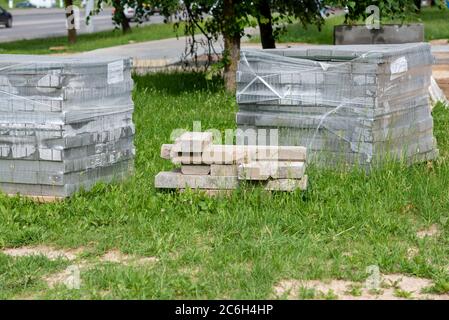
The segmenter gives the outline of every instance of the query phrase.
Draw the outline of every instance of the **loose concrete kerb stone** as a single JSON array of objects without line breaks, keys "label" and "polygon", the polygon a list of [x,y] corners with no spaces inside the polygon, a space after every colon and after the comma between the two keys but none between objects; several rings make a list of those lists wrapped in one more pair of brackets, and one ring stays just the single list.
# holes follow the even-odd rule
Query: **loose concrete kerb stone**
[{"label": "loose concrete kerb stone", "polygon": [[252,146],[250,148],[255,150],[251,151],[255,154],[254,160],[258,160],[260,161],[267,160],[288,161],[305,162],[307,155],[307,148],[300,146]]},{"label": "loose concrete kerb stone", "polygon": [[160,153],[161,158],[166,160],[170,160],[171,152],[173,145],[171,144],[163,144],[161,147],[161,155]]},{"label": "loose concrete kerb stone", "polygon": [[207,165],[183,165],[182,164],[181,169],[182,174],[187,175],[207,175],[209,174],[211,170],[211,166]]},{"label": "loose concrete kerb stone", "polygon": [[212,144],[213,138],[213,134],[210,132],[186,132],[176,139],[173,147],[173,151],[176,152],[185,154],[186,153],[196,153],[201,154],[206,148]]},{"label": "loose concrete kerb stone", "polygon": [[238,170],[238,176],[240,180],[268,180],[269,178],[278,179],[300,179],[304,176],[305,168],[305,162],[274,161],[254,161],[256,162],[243,163],[239,165]]},{"label": "loose concrete kerb stone", "polygon": [[284,191],[291,192],[297,190],[297,189],[302,190],[307,190],[308,182],[308,176],[304,174],[303,178],[299,179],[280,179],[272,180],[268,181],[265,187],[265,190],[272,191]]},{"label": "loose concrete kerb stone", "polygon": [[172,163],[177,165],[182,164],[187,164],[185,165],[194,164],[198,165],[202,164],[202,154],[200,153],[179,153],[173,154],[172,152],[171,159]]},{"label": "loose concrete kerb stone", "polygon": [[184,175],[180,172],[176,171],[170,172],[161,172],[156,176],[155,181],[155,187],[163,189],[182,189],[186,188],[195,189],[213,189],[211,190],[220,189],[225,190],[230,189],[234,189],[238,187],[238,181],[237,177],[225,177],[205,175]]},{"label": "loose concrete kerb stone", "polygon": [[210,174],[213,176],[237,176],[238,174],[238,166],[236,165],[228,165],[212,164],[211,166],[211,170]]},{"label": "loose concrete kerb stone", "polygon": [[254,153],[253,149],[248,148],[247,146],[225,145],[212,145],[203,152],[202,159],[203,163],[208,164],[215,164],[228,165],[237,164],[250,161]]}]

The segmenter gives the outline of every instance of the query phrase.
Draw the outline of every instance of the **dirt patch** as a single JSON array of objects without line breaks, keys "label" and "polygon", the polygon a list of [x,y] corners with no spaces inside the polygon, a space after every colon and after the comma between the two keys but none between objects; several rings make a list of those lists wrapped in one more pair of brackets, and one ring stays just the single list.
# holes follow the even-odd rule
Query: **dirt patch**
[{"label": "dirt patch", "polygon": [[159,261],[159,259],[155,257],[140,257],[132,255],[123,254],[118,250],[110,250],[99,259],[103,262],[107,262],[118,263],[126,265],[141,265],[154,263]]},{"label": "dirt patch", "polygon": [[[150,264],[160,261],[154,257],[140,257],[132,255],[127,255],[122,253],[118,250],[111,250],[101,257],[99,262],[90,262],[83,260],[78,263],[79,264],[69,266],[68,268],[60,272],[52,274],[44,278],[50,288],[54,288],[56,286],[60,284],[65,284],[67,287],[72,288],[76,285],[80,285],[81,281],[81,274],[82,272],[94,267],[102,262],[106,262],[122,264],[127,266],[132,265],[143,265]],[[78,280],[76,279],[78,276]]]},{"label": "dirt patch", "polygon": [[416,247],[412,247],[407,249],[407,259],[410,260],[411,260],[416,257],[419,253],[419,249]]},{"label": "dirt patch", "polygon": [[428,42],[432,45],[446,45],[448,44],[448,40],[446,39],[434,39],[436,40],[431,40]]},{"label": "dirt patch", "polygon": [[198,267],[184,267],[179,270],[179,272],[183,275],[188,276],[191,280],[191,281],[196,283],[199,279],[199,275],[201,271],[202,270]]},{"label": "dirt patch", "polygon": [[416,235],[419,238],[431,237],[436,236],[439,234],[439,229],[437,225],[435,224],[434,224],[429,227],[429,228],[418,231]]},{"label": "dirt patch", "polygon": [[[48,260],[66,259],[70,261],[73,261],[77,259],[79,255],[85,251],[83,247],[74,249],[57,249],[50,246],[39,245],[41,246],[30,246],[15,248],[9,248],[1,250],[3,254],[14,257],[45,256]],[[52,288],[53,288],[59,284],[65,284],[68,288],[78,285],[77,283],[80,272],[95,266],[98,265],[98,262],[90,262],[85,260],[81,260],[76,263],[68,267],[64,270],[60,272],[48,275],[42,279]],[[146,265],[155,263],[159,261],[159,259],[155,257],[143,257],[132,255],[123,254],[118,249],[109,251],[101,257],[99,263],[104,262],[109,262],[121,264],[128,266],[133,265]]]},{"label": "dirt patch", "polygon": [[352,300],[391,300],[416,299],[449,300],[449,295],[440,295],[423,293],[423,289],[432,286],[432,281],[428,279],[407,276],[399,274],[382,275],[381,284],[377,290],[368,289],[365,283],[340,280],[321,281],[317,280],[310,280],[306,281],[298,280],[283,280],[274,287],[274,298],[301,299],[329,299]]},{"label": "dirt patch", "polygon": [[56,286],[60,284],[65,284],[69,288],[74,289],[78,289],[81,283],[81,272],[88,268],[89,266],[87,263],[83,262],[82,263],[74,265],[69,266],[64,270],[60,272],[48,275],[49,276],[44,277],[44,280],[50,288],[54,288]]},{"label": "dirt patch", "polygon": [[84,248],[68,249],[56,249],[52,247],[42,245],[41,246],[10,248],[0,251],[4,254],[14,257],[19,257],[36,256],[40,255],[44,256],[50,260],[55,260],[63,258],[69,260],[75,260],[79,254],[83,252]]}]

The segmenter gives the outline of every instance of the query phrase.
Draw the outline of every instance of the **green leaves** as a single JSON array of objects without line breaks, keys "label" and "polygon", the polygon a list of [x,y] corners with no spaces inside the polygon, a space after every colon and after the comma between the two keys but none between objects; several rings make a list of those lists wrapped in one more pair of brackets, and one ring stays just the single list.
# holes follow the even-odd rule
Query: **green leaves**
[{"label": "green leaves", "polygon": [[362,20],[367,18],[371,13],[365,11],[369,6],[374,5],[378,7],[380,11],[380,16],[381,20],[397,19],[403,21],[407,19],[414,14],[416,9],[415,0],[361,0],[357,1],[339,0],[329,0],[324,2],[328,5],[334,6],[347,7],[348,10],[345,16],[345,23],[350,23],[354,24],[358,22],[363,22]]},{"label": "green leaves", "polygon": [[347,7],[350,9],[354,10],[356,6],[356,2],[354,1],[350,1],[347,3]]}]

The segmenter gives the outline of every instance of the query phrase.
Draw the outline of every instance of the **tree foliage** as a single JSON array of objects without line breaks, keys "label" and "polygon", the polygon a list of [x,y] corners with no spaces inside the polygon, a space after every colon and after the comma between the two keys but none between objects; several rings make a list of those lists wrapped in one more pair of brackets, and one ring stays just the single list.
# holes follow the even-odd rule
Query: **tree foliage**
[{"label": "tree foliage", "polygon": [[418,9],[416,5],[416,0],[345,0],[328,0],[327,3],[334,6],[347,7],[347,12],[345,15],[345,23],[350,24],[356,24],[360,19],[365,19],[373,13],[369,10],[367,10],[368,7],[373,5],[379,7],[380,19],[396,19],[402,21],[406,20],[409,15],[413,13]]},{"label": "tree foliage", "polygon": [[150,4],[150,1],[142,0],[97,0],[97,6],[95,10],[95,14],[99,13],[102,9],[104,5],[112,5],[114,9],[112,19],[114,23],[117,27],[121,27],[124,33],[131,31],[131,27],[129,21],[129,19],[125,16],[124,11],[126,7],[130,7],[134,9],[135,13],[134,19],[138,24],[145,20],[147,13],[144,8],[144,4]]},{"label": "tree foliage", "polygon": [[[319,29],[324,22],[322,9],[327,6],[337,6],[348,9],[345,15],[345,23],[355,23],[362,18],[366,18],[373,13],[366,9],[372,4],[379,8],[380,18],[390,18],[404,20],[408,14],[417,10],[416,0],[186,0],[182,1],[176,0],[150,0],[151,5],[156,6],[161,9],[161,13],[167,17],[176,17],[175,25],[180,26],[183,21],[184,34],[189,36],[188,47],[188,53],[195,58],[198,46],[197,35],[199,30],[203,36],[200,41],[209,48],[209,52],[213,51],[213,41],[223,36],[225,46],[222,59],[225,71],[225,78],[232,82],[234,76],[230,73],[235,72],[237,62],[239,58],[240,42],[241,37],[245,35],[245,28],[259,26],[262,45],[266,48],[274,48],[276,39],[285,29],[288,24],[295,22],[299,22],[305,27],[312,24],[317,25]],[[232,91],[235,84],[231,83],[228,88]],[[127,2],[132,0],[113,0]]]}]

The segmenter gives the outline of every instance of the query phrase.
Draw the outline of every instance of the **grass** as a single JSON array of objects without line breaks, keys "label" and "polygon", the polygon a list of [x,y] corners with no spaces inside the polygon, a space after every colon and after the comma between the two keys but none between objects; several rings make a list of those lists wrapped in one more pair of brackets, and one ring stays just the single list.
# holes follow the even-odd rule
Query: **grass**
[{"label": "grass", "polygon": [[413,293],[411,292],[400,289],[395,289],[394,292],[394,296],[399,297],[397,298],[411,299],[413,297]]},{"label": "grass", "polygon": [[[293,42],[319,44],[333,44],[333,29],[335,25],[343,24],[345,18],[341,16],[338,16],[327,19],[325,24],[320,31],[316,26],[311,25],[305,28],[300,24],[294,24],[287,26],[286,32],[281,35],[278,40],[278,43],[286,43]],[[417,22],[424,23],[425,27],[425,37],[426,41],[437,39],[449,39],[449,10],[445,9],[441,10],[436,8],[426,8],[418,15],[412,15],[404,22]],[[249,41],[256,43],[260,42],[260,37],[256,36]],[[400,21],[384,21],[389,24],[393,22],[400,23]]]},{"label": "grass", "polygon": [[[72,45],[68,43],[66,36],[45,38],[45,42],[41,39],[22,40],[4,43],[0,43],[0,54],[40,54],[63,53],[72,53],[88,51],[96,49],[147,41],[158,40],[175,37],[183,30],[181,25],[178,33],[175,29],[174,24],[154,24],[143,26],[139,26],[133,27],[132,32],[124,35],[120,29],[98,32],[90,34],[82,34],[78,35],[77,43]],[[52,50],[49,48],[56,48],[63,47],[57,50]]]},{"label": "grass", "polygon": [[[136,87],[134,94],[136,133],[136,171],[133,177],[121,184],[99,185],[89,192],[81,192],[61,203],[39,205],[25,199],[0,197],[0,248],[40,244],[66,248],[86,247],[89,251],[85,259],[96,259],[109,249],[118,249],[124,253],[157,257],[160,262],[139,267],[110,263],[100,263],[97,267],[81,272],[81,290],[68,290],[63,285],[50,289],[40,282],[30,287],[22,278],[39,270],[35,278],[55,271],[55,267],[46,261],[30,264],[23,258],[0,258],[9,262],[8,267],[0,266],[0,298],[16,298],[25,295],[35,298],[65,298],[69,299],[110,298],[130,299],[265,298],[271,297],[275,284],[284,279],[342,279],[364,281],[367,275],[365,271],[368,266],[377,265],[382,273],[400,273],[433,279],[436,284],[432,291],[447,292],[449,277],[446,269],[449,262],[449,225],[446,218],[449,211],[449,139],[447,135],[449,111],[440,105],[434,109],[435,131],[441,155],[437,161],[407,167],[401,164],[390,164],[367,175],[356,170],[348,172],[308,168],[311,185],[307,193],[268,194],[259,188],[240,188],[229,198],[210,198],[197,193],[158,192],[154,187],[154,175],[173,166],[167,161],[159,158],[160,145],[170,141],[170,133],[177,128],[190,129],[194,120],[200,120],[203,128],[235,128],[236,98],[224,93],[221,81],[206,81],[202,74],[157,74],[135,77]],[[441,232],[438,236],[419,239],[415,232],[436,223]],[[419,250],[415,257],[409,258],[408,249],[413,247]],[[298,296],[310,296],[310,292],[298,292]]]},{"label": "grass", "polygon": [[59,270],[67,264],[64,260],[51,261],[42,256],[36,256],[17,258],[12,258],[0,253],[0,299],[6,299],[14,296],[25,297],[21,294],[31,294],[36,292],[39,290],[45,290],[46,288],[45,282],[42,279],[42,277],[51,273]]}]

